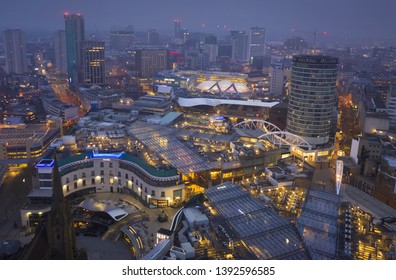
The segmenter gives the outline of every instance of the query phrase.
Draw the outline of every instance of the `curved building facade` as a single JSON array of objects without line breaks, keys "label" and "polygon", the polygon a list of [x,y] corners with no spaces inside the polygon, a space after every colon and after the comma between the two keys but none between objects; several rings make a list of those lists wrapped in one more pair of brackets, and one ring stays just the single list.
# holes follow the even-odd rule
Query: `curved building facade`
[{"label": "curved building facade", "polygon": [[338,59],[333,57],[325,56],[300,55],[293,57],[293,62],[291,78],[291,91],[289,96],[289,100],[287,120],[287,131],[302,137],[311,145],[316,146],[327,144],[329,141],[332,114],[335,105],[337,70]]},{"label": "curved building facade", "polygon": [[64,196],[75,195],[83,195],[88,193],[103,192],[116,192],[136,195],[149,204],[161,207],[171,206],[184,200],[184,184],[181,183],[180,176],[175,169],[167,170],[159,170],[147,164],[138,158],[123,153],[115,154],[97,154],[82,154],[59,160],[59,168],[63,189]]}]

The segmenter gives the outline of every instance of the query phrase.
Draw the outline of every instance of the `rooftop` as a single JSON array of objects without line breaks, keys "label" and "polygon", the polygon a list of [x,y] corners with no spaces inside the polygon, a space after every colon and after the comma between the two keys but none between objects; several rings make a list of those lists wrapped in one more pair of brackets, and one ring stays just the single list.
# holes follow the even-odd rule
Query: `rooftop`
[{"label": "rooftop", "polygon": [[251,252],[255,255],[257,259],[309,259],[306,249],[296,229],[285,219],[279,217],[275,211],[269,208],[259,201],[255,199],[245,192],[242,191],[240,187],[229,182],[226,182],[217,186],[208,189],[205,193],[211,203],[227,222],[231,228],[243,242]]},{"label": "rooftop", "polygon": [[[177,170],[173,169],[165,170],[158,170],[137,157],[126,154],[122,154],[119,158],[119,159],[134,163],[141,167],[142,168],[150,174],[156,177],[167,177],[176,176],[178,175]],[[93,157],[92,153],[83,153],[85,154],[81,154],[69,157],[59,159],[58,163],[60,168],[71,163],[75,162],[89,158],[93,158]],[[113,154],[101,154],[104,158],[108,157],[109,158],[115,158]]]}]

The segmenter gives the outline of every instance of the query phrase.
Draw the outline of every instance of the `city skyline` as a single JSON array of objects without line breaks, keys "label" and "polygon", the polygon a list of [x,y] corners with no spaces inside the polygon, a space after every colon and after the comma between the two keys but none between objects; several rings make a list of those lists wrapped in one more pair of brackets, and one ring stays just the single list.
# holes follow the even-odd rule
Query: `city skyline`
[{"label": "city skyline", "polygon": [[[94,7],[89,2],[71,1],[63,3],[44,0],[39,0],[32,3],[28,1],[23,4],[24,10],[20,9],[21,2],[14,2],[7,0],[2,3],[5,8],[0,11],[2,21],[0,28],[20,28],[27,32],[40,31],[52,31],[64,28],[62,17],[65,12],[83,14],[86,20],[87,30],[110,30],[112,26],[129,25],[135,26],[135,30],[144,31],[154,28],[167,35],[172,33],[173,19],[181,19],[182,27],[192,31],[214,32],[224,34],[231,30],[246,30],[255,26],[261,26],[266,28],[268,40],[276,40],[294,36],[307,36],[314,32],[326,32],[330,40],[352,41],[369,39],[385,41],[390,44],[396,41],[396,35],[391,31],[396,22],[391,12],[396,9],[396,2],[383,0],[372,3],[368,1],[349,1],[345,3],[339,0],[330,2],[305,0],[301,1],[284,1],[277,3],[266,1],[250,1],[248,6],[245,2],[235,3],[231,6],[222,1],[210,2],[206,0],[198,2],[173,1],[171,6],[162,2],[154,0],[141,3],[132,3],[124,0],[108,3],[104,1],[97,1]],[[226,16],[218,12],[223,12]]]}]

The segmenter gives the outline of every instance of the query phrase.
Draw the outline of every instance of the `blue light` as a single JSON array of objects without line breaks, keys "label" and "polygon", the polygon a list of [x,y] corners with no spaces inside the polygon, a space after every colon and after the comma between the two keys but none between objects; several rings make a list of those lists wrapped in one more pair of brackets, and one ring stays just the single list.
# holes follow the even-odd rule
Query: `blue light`
[{"label": "blue light", "polygon": [[122,152],[117,154],[113,153],[94,153],[92,154],[92,158],[108,158],[119,159],[123,156],[124,152]]},{"label": "blue light", "polygon": [[43,159],[34,167],[39,168],[46,168],[53,167],[55,162],[53,159]]},{"label": "blue light", "polygon": [[223,121],[226,119],[222,116],[218,116],[214,118],[215,120],[219,121]]}]

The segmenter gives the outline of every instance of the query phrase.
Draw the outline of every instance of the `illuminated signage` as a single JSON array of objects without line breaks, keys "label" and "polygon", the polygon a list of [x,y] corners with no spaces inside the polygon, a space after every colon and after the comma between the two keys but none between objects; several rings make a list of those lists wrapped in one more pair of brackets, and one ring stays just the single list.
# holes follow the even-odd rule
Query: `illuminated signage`
[{"label": "illuminated signage", "polygon": [[54,162],[56,162],[52,159],[43,159],[34,167],[38,168],[42,168],[46,167],[47,168],[52,167],[54,166]]},{"label": "illuminated signage", "polygon": [[123,156],[124,152],[119,152],[121,153],[94,153],[92,154],[92,158],[110,159],[119,159]]}]

